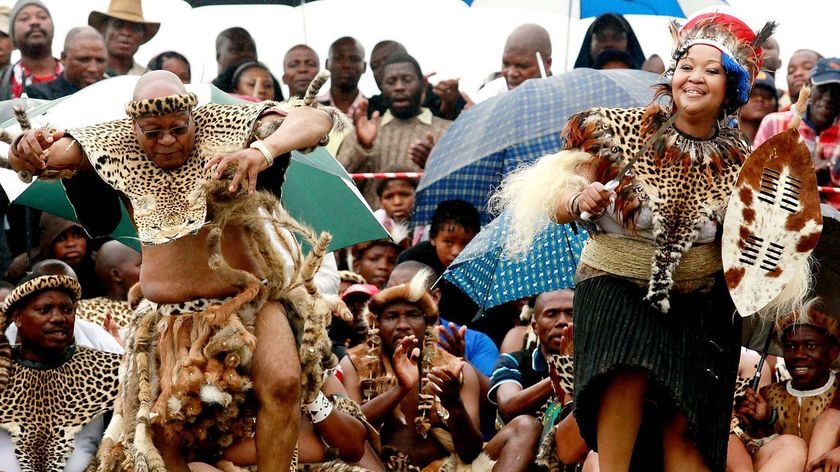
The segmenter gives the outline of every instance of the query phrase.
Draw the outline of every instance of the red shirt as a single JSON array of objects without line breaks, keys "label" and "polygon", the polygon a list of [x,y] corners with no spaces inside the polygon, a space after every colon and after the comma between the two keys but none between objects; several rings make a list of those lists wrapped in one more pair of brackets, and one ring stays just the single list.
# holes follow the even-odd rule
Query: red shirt
[{"label": "red shirt", "polygon": [[35,76],[19,61],[13,67],[11,81],[11,93],[13,98],[19,98],[26,87],[34,83],[39,83],[50,82],[56,79],[63,71],[63,66],[59,60],[56,60],[56,65],[51,75]]}]

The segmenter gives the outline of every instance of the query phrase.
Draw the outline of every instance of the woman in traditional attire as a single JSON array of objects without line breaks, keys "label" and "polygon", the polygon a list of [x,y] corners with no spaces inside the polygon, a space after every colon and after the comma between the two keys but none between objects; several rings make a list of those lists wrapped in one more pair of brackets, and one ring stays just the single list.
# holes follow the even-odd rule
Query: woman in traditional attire
[{"label": "woman in traditional attire", "polygon": [[[725,468],[727,437],[740,344],[740,321],[729,298],[721,271],[720,230],[727,201],[750,146],[739,130],[724,127],[724,119],[745,103],[762,58],[759,46],[774,28],[769,23],[757,35],[737,18],[717,13],[697,16],[680,29],[672,23],[675,49],[667,83],[657,85],[655,100],[645,108],[587,110],[572,117],[563,132],[565,150],[543,158],[532,167],[510,175],[496,199],[496,204],[513,206],[515,232],[510,250],[514,254],[526,248],[548,217],[561,224],[579,220],[591,229],[578,269],[574,307],[575,385],[575,416],[587,445],[598,452],[601,472],[634,470],[721,471]],[[619,174],[631,162],[629,173]]]}]

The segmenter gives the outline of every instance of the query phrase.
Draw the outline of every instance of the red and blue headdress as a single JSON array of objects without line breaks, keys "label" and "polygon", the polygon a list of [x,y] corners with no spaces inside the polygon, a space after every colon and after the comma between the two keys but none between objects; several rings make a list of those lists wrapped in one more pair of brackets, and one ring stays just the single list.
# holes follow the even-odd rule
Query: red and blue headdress
[{"label": "red and blue headdress", "polygon": [[681,28],[673,21],[671,27],[675,45],[671,73],[676,64],[687,52],[691,46],[701,44],[714,47],[721,52],[723,67],[729,79],[727,87],[734,87],[734,90],[728,90],[727,95],[736,103],[729,103],[727,108],[736,109],[748,101],[751,88],[762,62],[762,44],[774,31],[776,23],[768,22],[756,34],[744,22],[733,16],[721,13],[709,13],[695,16]]}]

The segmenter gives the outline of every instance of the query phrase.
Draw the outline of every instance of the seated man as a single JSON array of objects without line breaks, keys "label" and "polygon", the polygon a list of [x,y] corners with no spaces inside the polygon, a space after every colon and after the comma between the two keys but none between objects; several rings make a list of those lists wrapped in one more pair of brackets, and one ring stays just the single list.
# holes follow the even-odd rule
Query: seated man
[{"label": "seated man", "polygon": [[11,323],[18,328],[19,342],[12,348],[4,335],[0,335],[0,403],[0,468],[8,471],[85,470],[94,458],[106,425],[104,418],[113,409],[117,390],[120,355],[77,345],[74,335],[75,307],[82,290],[74,278],[64,275],[40,275],[30,274],[0,303],[0,329]]},{"label": "seated man", "polygon": [[437,308],[426,288],[427,272],[420,272],[409,283],[388,288],[378,293],[369,304],[372,324],[367,343],[352,348],[341,362],[343,381],[350,398],[361,404],[366,417],[375,426],[380,428],[383,451],[383,462],[390,471],[400,462],[422,468],[432,465],[431,471],[449,464],[472,463],[482,450],[482,437],[478,427],[479,417],[478,381],[473,367],[438,347],[433,334],[433,327],[437,317]]},{"label": "seated man", "polygon": [[566,403],[563,398],[556,398],[550,375],[547,360],[550,355],[563,353],[571,339],[572,302],[574,294],[573,290],[566,289],[539,294],[536,298],[531,323],[539,341],[536,348],[502,354],[495,365],[488,397],[490,401],[498,405],[500,417],[508,424],[523,423],[527,424],[526,433],[518,435],[516,442],[511,442],[507,447],[516,448],[522,456],[521,470],[525,470],[527,466],[536,456],[542,428],[540,422],[551,404],[559,400],[559,405]]},{"label": "seated man", "polygon": [[[287,216],[276,197],[292,150],[314,147],[331,129],[330,114],[310,107],[296,107],[286,111],[271,102],[242,106],[209,104],[198,107],[196,94],[187,93],[179,78],[168,71],[151,71],[139,79],[126,111],[130,118],[64,131],[39,128],[25,132],[13,142],[8,155],[13,168],[47,178],[63,178],[80,220],[97,233],[109,233],[119,220],[120,197],[127,204],[143,247],[140,289],[143,297],[132,320],[114,419],[100,451],[101,470],[187,471],[187,460],[216,460],[226,446],[255,432],[260,470],[289,470],[298,434],[301,396],[306,404],[314,401],[322,383],[322,369],[334,362],[325,331],[331,304],[316,302],[321,295],[311,281],[321,261],[317,255],[304,261],[292,233],[299,230],[312,244],[313,252],[322,255],[327,243],[303,230]],[[268,188],[274,192],[256,192],[258,184]]]},{"label": "seated man", "polygon": [[816,419],[829,405],[835,396],[840,379],[831,370],[831,365],[840,353],[840,328],[837,321],[816,309],[820,301],[814,300],[806,320],[797,319],[792,315],[782,323],[780,337],[786,366],[792,378],[784,382],[778,382],[764,387],[757,393],[750,388],[736,410],[744,420],[745,429],[749,437],[745,437],[747,449],[754,455],[754,467],[756,471],[802,471],[807,463],[809,444]]}]

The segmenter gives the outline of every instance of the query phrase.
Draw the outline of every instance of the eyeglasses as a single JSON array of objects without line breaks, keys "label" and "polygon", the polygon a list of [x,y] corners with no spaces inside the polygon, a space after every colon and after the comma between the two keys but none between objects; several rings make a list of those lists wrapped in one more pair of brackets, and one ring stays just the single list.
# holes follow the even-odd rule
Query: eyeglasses
[{"label": "eyeglasses", "polygon": [[183,136],[189,132],[192,118],[190,116],[190,124],[165,129],[156,129],[148,130],[141,127],[137,122],[137,126],[141,132],[147,139],[158,140],[163,137],[165,133],[169,133],[173,137]]}]

